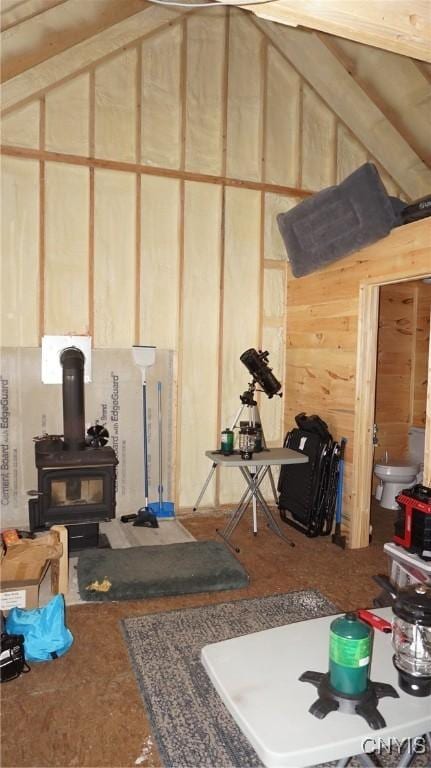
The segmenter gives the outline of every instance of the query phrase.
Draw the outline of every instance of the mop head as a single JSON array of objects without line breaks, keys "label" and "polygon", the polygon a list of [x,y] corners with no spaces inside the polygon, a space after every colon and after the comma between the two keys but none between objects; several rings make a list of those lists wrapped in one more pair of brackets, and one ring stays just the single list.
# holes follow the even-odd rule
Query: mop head
[{"label": "mop head", "polygon": [[173,502],[160,502],[159,501],[155,502],[149,503],[148,508],[157,518],[167,519],[171,519],[175,517],[175,506]]}]

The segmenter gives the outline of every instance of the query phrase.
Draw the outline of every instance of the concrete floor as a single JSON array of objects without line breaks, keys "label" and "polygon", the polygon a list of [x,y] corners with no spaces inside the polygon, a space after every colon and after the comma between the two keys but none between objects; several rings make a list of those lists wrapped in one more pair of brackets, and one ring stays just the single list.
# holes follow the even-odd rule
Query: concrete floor
[{"label": "concrete floor", "polygon": [[[5,768],[83,766],[113,767],[141,765],[153,768],[160,765],[155,743],[129,662],[119,623],[120,618],[136,615],[316,587],[342,610],[372,606],[373,599],[380,591],[371,576],[388,569],[381,544],[391,539],[393,515],[378,508],[373,510],[373,534],[371,546],[361,550],[344,550],[332,544],[329,538],[309,539],[283,524],[286,533],[297,545],[292,549],[262,524],[256,538],[251,533],[250,518],[245,516],[233,537],[242,550],[238,556],[249,573],[250,583],[247,588],[233,591],[108,604],[86,604],[69,606],[66,621],[76,639],[66,656],[52,662],[33,665],[30,673],[2,686],[2,732],[1,765]],[[182,519],[187,529],[198,539],[218,539],[215,529],[224,525],[223,517],[199,514]]]}]

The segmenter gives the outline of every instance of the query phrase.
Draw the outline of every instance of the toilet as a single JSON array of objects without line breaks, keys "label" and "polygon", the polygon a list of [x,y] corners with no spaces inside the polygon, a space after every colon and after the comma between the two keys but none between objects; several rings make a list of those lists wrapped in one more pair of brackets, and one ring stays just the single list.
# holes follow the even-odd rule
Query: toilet
[{"label": "toilet", "polygon": [[401,508],[395,498],[403,489],[412,487],[417,483],[421,483],[424,458],[425,434],[425,428],[411,427],[408,432],[408,456],[404,459],[392,459],[388,456],[374,465],[374,474],[379,480],[375,495],[376,499],[380,501],[380,506],[387,509],[397,510]]}]

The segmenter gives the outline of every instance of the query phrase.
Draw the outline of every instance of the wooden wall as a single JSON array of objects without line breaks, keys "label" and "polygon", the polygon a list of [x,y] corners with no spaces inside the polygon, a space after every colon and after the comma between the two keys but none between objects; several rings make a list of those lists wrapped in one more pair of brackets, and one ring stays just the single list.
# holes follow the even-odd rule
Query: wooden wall
[{"label": "wooden wall", "polygon": [[[357,465],[356,457],[362,446],[355,440],[360,402],[364,394],[358,391],[357,382],[360,372],[368,361],[364,359],[366,345],[358,347],[359,332],[365,340],[372,329],[365,328],[363,332],[358,326],[361,309],[361,291],[367,286],[402,281],[429,274],[431,263],[431,222],[426,219],[392,231],[387,238],[320,271],[296,280],[289,270],[287,278],[287,330],[285,419],[287,426],[294,424],[294,415],[299,412],[317,413],[328,422],[330,430],[336,439],[347,438],[343,508],[343,519],[346,530],[352,529],[350,544],[354,546],[366,546],[368,542],[368,527],[362,523],[366,512],[358,507],[358,499],[353,490],[361,482],[368,483],[371,489],[371,468],[368,479],[354,477],[353,467]],[[425,482],[431,482],[431,456],[429,449],[426,455]],[[426,342],[424,337],[422,365],[429,367],[428,355],[425,363]],[[428,403],[427,435],[431,430],[431,409]],[[409,316],[406,321],[410,333],[413,322]],[[426,380],[422,377],[421,394],[426,388]],[[370,443],[372,437],[370,428],[366,436]],[[374,399],[374,391],[368,394]]]},{"label": "wooden wall", "polygon": [[416,327],[415,308],[413,302],[413,289],[410,283],[381,286],[380,293],[377,369],[375,422],[378,428],[378,444],[375,450],[375,459],[381,459],[387,449],[389,457],[398,458],[405,456],[410,422],[410,391],[412,382],[413,348]]},{"label": "wooden wall", "polygon": [[412,395],[413,404],[412,407],[412,422],[413,426],[422,427],[426,425],[427,394],[429,387],[429,354],[431,333],[430,332],[431,310],[431,284],[425,284],[421,282],[417,285],[417,292],[415,296],[416,308],[416,329],[414,351],[414,371]]},{"label": "wooden wall", "polygon": [[408,446],[408,430],[410,426],[425,427],[430,312],[431,308],[431,286],[418,281],[406,282],[407,283],[384,285],[380,290],[380,298],[375,420],[378,427],[378,444],[375,450],[375,459],[381,459],[387,450],[389,457],[398,458],[405,456]]},{"label": "wooden wall", "polygon": [[[286,289],[289,273],[275,215],[292,207],[311,192],[338,181],[372,156],[253,20],[239,10],[212,7],[206,14],[152,7],[7,81],[2,90],[3,212],[2,345],[37,346],[44,334],[90,334],[95,347],[122,348],[141,342],[176,351],[176,504],[181,508],[192,507],[209,467],[203,451],[218,444],[220,431],[232,420],[249,377],[238,358],[247,347],[268,348],[274,373],[280,377],[285,367]],[[328,309],[320,358],[309,355],[309,342],[316,328],[312,310],[298,313],[310,283],[301,281],[288,295],[289,313],[287,415],[296,410],[290,396],[292,386],[315,381],[314,365],[326,367],[326,343],[341,359],[335,377],[325,374],[323,383],[340,407],[350,405],[342,389],[355,361],[355,306],[346,308],[342,297]],[[261,408],[268,443],[280,445],[285,429],[282,401],[262,399]],[[239,481],[231,472],[210,487],[203,502],[210,506],[236,500]],[[383,168],[379,167],[389,193],[404,194]],[[322,300],[319,287],[310,302]]]}]

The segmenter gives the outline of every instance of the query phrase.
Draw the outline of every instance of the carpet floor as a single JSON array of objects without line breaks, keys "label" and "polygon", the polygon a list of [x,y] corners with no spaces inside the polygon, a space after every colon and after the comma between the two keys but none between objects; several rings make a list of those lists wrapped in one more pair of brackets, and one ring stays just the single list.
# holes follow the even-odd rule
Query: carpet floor
[{"label": "carpet floor", "polygon": [[157,742],[163,765],[172,768],[215,768],[249,768],[261,766],[261,762],[219,698],[200,660],[201,649],[207,644],[298,621],[335,613],[337,608],[317,591],[309,590],[288,594],[230,602],[217,605],[130,618],[123,621],[125,637],[133,667]]}]

